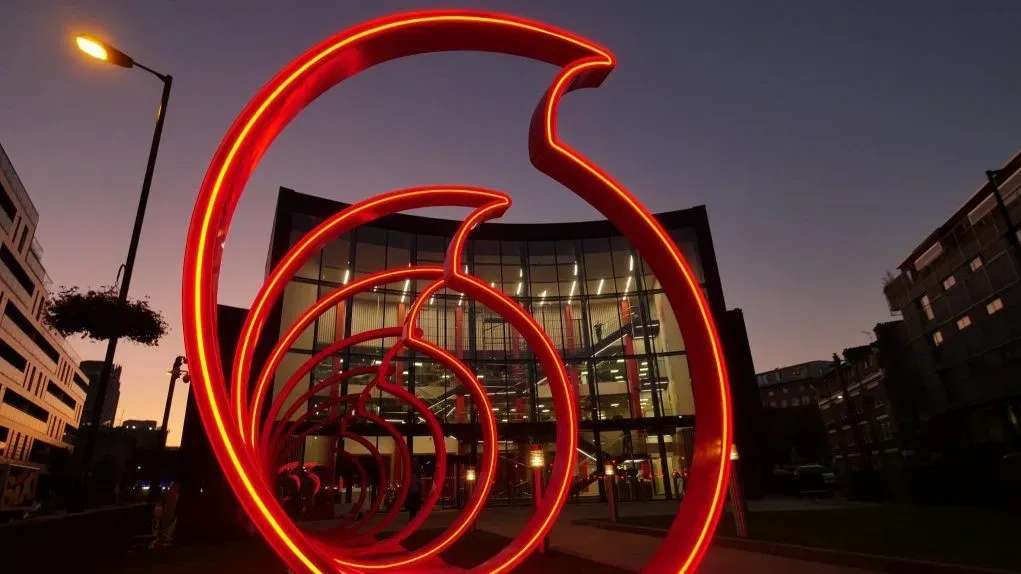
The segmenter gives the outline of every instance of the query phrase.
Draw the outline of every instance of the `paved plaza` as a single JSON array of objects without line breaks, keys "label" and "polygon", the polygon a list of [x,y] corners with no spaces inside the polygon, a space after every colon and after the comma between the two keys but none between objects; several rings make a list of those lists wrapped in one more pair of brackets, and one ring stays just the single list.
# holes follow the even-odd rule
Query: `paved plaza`
[{"label": "paved plaza", "polygon": [[[565,505],[550,537],[550,548],[555,551],[630,571],[636,571],[646,564],[663,540],[656,537],[609,530],[576,524],[574,520],[606,518],[606,504],[590,503]],[[868,570],[836,566],[785,558],[767,554],[712,546],[704,560],[699,572],[706,574],[763,574],[801,572],[810,572],[824,574],[866,574]],[[489,507],[484,510],[477,523],[478,529],[511,539],[523,526],[531,516],[531,507]],[[781,500],[751,501],[751,512],[774,510],[799,510],[810,511],[847,505],[839,502],[808,502]],[[676,500],[621,505],[621,516],[663,515],[677,511]],[[422,528],[442,528],[456,516],[456,511],[437,511],[431,516]],[[725,514],[721,520],[731,520],[730,514]],[[399,520],[406,521],[405,513]]]},{"label": "paved plaza", "polygon": [[[655,537],[608,530],[573,524],[574,519],[605,517],[606,505],[590,504],[569,506],[565,508],[550,537],[550,547],[555,550],[605,564],[633,571],[639,570],[650,558],[663,540]],[[859,569],[833,566],[714,546],[710,549],[699,571],[705,574],[762,574],[800,572],[813,572],[823,574],[861,574],[869,571]],[[508,537],[517,532],[530,516],[530,509],[493,508],[485,510],[479,522],[478,528]],[[664,506],[677,504],[668,502],[633,505],[622,508],[622,513],[635,515],[641,513],[662,514],[667,510]],[[724,515],[723,520],[730,520],[729,515]]]}]

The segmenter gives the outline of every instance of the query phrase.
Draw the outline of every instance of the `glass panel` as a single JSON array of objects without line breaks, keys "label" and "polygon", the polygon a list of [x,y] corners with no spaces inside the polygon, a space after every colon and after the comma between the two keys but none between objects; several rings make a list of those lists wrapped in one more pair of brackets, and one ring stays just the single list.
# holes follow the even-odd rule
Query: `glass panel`
[{"label": "glass panel", "polygon": [[529,261],[529,265],[547,264],[548,265],[555,264],[555,254],[554,243],[550,241],[530,241],[527,246]]},{"label": "glass panel", "polygon": [[387,231],[387,251],[386,268],[393,269],[409,266],[411,261],[411,245],[413,234],[395,231]]},{"label": "glass panel", "polygon": [[616,287],[616,291],[623,294],[633,292],[636,288],[633,278],[635,267],[635,263],[629,242],[623,238],[615,237],[611,239],[613,263]]},{"label": "glass panel", "polygon": [[609,356],[618,355],[623,352],[623,346],[622,337],[626,330],[622,329],[619,300],[615,297],[600,297],[589,299],[588,305],[590,332],[595,357],[601,359]]},{"label": "glass panel", "polygon": [[530,284],[530,289],[534,303],[540,303],[549,298],[556,298],[558,294],[556,267],[552,265],[532,265],[528,270],[528,277]]},{"label": "glass panel", "polygon": [[322,280],[338,284],[344,284],[350,280],[350,246],[349,237],[346,233],[344,236],[327,244],[323,252],[322,265]]},{"label": "glass panel", "polygon": [[705,283],[705,277],[701,259],[699,254],[697,238],[695,230],[691,228],[685,228],[676,230],[668,230],[668,233],[677,245],[689,266],[692,270],[698,283]]},{"label": "glass panel", "polygon": [[675,355],[659,356],[657,360],[658,368],[658,374],[661,388],[660,393],[665,414],[678,416],[695,414],[695,407],[692,393],[690,376],[687,363],[686,356],[681,354],[673,354]]},{"label": "glass panel", "polygon": [[[319,279],[321,251],[311,254],[295,275],[295,276],[310,279]],[[298,230],[292,230],[290,240],[290,246],[294,245],[306,234]]]},{"label": "glass panel", "polygon": [[420,262],[442,262],[445,258],[445,251],[448,243],[448,239],[436,236],[420,235],[417,238],[417,260]]},{"label": "glass panel", "polygon": [[652,316],[658,323],[658,329],[652,329],[649,333],[655,333],[654,340],[655,349],[660,352],[672,352],[681,351],[685,349],[682,335],[672,308],[662,292],[651,296],[649,308]]},{"label": "glass panel", "polygon": [[[286,333],[303,312],[313,305],[317,301],[318,287],[314,284],[291,281],[285,288],[281,306],[281,334]],[[315,326],[313,324],[306,328],[293,344],[292,348],[312,350],[313,346],[313,335]]]},{"label": "glass panel", "polygon": [[489,240],[475,240],[473,243],[474,261],[479,264],[487,264],[498,265],[501,263],[500,242]]},{"label": "glass panel", "polygon": [[[310,354],[294,352],[289,352],[284,355],[274,376],[274,383],[273,398],[275,398],[282,389],[290,377],[294,375],[302,364],[312,357]],[[308,390],[308,384],[299,384],[295,390],[285,400],[279,413],[283,414],[299,396]],[[305,410],[304,404],[296,410],[295,418],[301,415]],[[307,380],[311,381],[310,374]]]},{"label": "glass panel", "polygon": [[357,240],[355,262],[356,276],[363,276],[382,270],[387,267],[386,258],[386,232],[372,227],[359,227],[356,232]]}]

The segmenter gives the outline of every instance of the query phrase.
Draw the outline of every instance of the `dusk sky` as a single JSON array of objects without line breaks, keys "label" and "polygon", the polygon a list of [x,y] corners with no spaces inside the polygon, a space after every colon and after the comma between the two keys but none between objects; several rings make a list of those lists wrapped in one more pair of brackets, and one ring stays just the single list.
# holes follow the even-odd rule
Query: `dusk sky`
[{"label": "dusk sky", "polygon": [[[300,53],[335,32],[386,13],[417,8],[464,7],[506,12],[554,24],[602,44],[618,55],[618,67],[602,88],[573,94],[562,107],[561,137],[625,183],[653,212],[707,205],[728,307],[744,308],[757,371],[819,358],[867,341],[864,331],[889,318],[880,279],[982,184],[985,170],[999,167],[1021,147],[1020,1],[822,1],[555,1],[153,0],[7,0],[0,26],[0,138],[39,211],[43,262],[56,285],[109,286],[124,260],[160,92],[156,78],[88,59],[74,48],[74,34],[90,32],[175,80],[131,294],[149,297],[171,322],[171,332],[157,349],[121,343],[116,360],[124,366],[119,413],[122,418],[160,419],[172,359],[182,352],[180,297],[184,238],[199,184],[215,148],[239,111],[265,82]],[[557,70],[547,65],[492,54],[444,54],[414,57],[372,69],[324,95],[290,125],[262,160],[234,217],[221,276],[220,303],[247,307],[262,282],[276,191],[280,185],[346,202],[411,185],[455,182],[509,191],[517,201],[504,220],[541,222],[594,219],[596,212],[530,166],[525,139],[532,110]],[[84,359],[102,359],[105,345],[74,340],[73,345]],[[173,412],[171,444],[178,442],[186,390],[181,389]]]}]

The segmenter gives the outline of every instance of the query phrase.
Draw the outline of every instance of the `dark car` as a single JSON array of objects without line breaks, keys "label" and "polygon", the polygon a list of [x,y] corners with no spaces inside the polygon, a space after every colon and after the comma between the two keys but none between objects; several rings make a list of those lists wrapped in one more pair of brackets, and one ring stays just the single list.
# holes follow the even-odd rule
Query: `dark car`
[{"label": "dark car", "polygon": [[829,497],[833,495],[835,491],[835,475],[831,470],[824,466],[820,465],[803,465],[796,468],[794,472],[797,498],[807,497],[812,498]]}]

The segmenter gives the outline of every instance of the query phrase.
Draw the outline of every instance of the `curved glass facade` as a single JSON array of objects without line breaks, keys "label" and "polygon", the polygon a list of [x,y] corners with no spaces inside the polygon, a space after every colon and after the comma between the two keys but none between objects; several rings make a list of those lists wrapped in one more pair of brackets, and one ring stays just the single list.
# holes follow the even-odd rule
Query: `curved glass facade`
[{"label": "curved glass facade", "polygon": [[[576,497],[599,496],[600,483],[592,477],[607,461],[617,463],[625,498],[667,497],[677,486],[671,477],[683,472],[690,457],[690,436],[695,413],[683,339],[660,285],[639,255],[607,222],[573,224],[483,225],[473,232],[464,256],[469,272],[519,302],[545,330],[564,359],[580,401],[581,448],[578,457]],[[429,298],[419,321],[426,337],[468,363],[485,387],[500,427],[500,469],[490,502],[514,502],[530,497],[526,456],[528,444],[547,444],[547,463],[552,456],[554,410],[544,372],[518,333],[493,311],[448,289]],[[379,226],[361,227],[326,246],[287,287],[280,308],[280,333],[316,300],[350,280],[386,269],[442,262],[449,238],[459,222],[401,216],[384,219]],[[401,356],[396,378],[421,398],[444,425],[451,465],[447,505],[459,504],[463,466],[471,466],[481,447],[474,432],[474,406],[450,373],[429,358],[410,353]],[[428,282],[403,281],[355,296],[324,314],[295,342],[275,376],[276,390],[314,353],[346,336],[402,323],[409,304]],[[385,395],[374,397],[373,408],[413,439],[413,452],[427,465],[435,449],[419,417],[404,404]],[[378,340],[355,346],[318,365],[300,392],[334,372],[378,364],[394,340]],[[711,246],[699,245],[700,230],[689,225],[669,230],[708,295],[703,259],[712,256]],[[273,247],[278,256],[325,217],[343,206],[318,216],[278,209],[278,225],[288,226],[287,245]],[[337,472],[327,441],[320,434],[297,442],[290,456]],[[360,392],[370,377],[351,379],[333,393]],[[299,415],[330,399],[329,390],[298,409]],[[393,452],[390,437],[371,437],[385,456]],[[277,230],[277,244],[285,235]],[[356,455],[358,446],[346,445]]]}]

